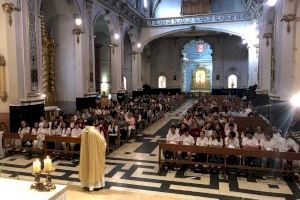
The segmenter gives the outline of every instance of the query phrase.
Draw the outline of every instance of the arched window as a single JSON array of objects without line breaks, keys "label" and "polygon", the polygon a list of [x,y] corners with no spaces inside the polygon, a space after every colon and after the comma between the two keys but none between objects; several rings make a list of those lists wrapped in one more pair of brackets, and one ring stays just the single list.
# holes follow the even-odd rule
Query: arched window
[{"label": "arched window", "polygon": [[158,88],[166,88],[166,77],[164,76],[159,76],[158,81]]},{"label": "arched window", "polygon": [[123,87],[126,91],[127,89],[127,80],[125,76],[123,78]]},{"label": "arched window", "polygon": [[228,78],[228,88],[237,88],[237,76],[233,74],[231,74]]}]

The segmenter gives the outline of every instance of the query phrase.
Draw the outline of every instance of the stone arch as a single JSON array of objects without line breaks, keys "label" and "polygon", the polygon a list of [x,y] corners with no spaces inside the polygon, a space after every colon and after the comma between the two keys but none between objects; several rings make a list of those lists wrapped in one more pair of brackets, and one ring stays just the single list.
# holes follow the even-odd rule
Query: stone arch
[{"label": "stone arch", "polygon": [[[174,27],[169,27],[163,28],[161,27],[147,28],[147,31],[153,33],[153,34],[148,37],[144,36],[141,40],[142,44],[142,49],[141,47],[142,51],[144,47],[152,41],[159,38],[167,36],[171,34],[185,32],[191,30],[191,26],[182,26],[178,27],[176,26]],[[229,26],[228,27],[224,25],[224,27],[220,26],[215,26],[215,27],[207,25],[202,25],[196,26],[196,30],[203,31],[208,30],[206,31],[211,31],[227,33],[230,35],[235,35],[241,37],[244,35],[244,28],[248,25],[244,23],[244,24],[237,25],[233,28]],[[144,29],[145,31],[141,33],[143,34],[141,35],[145,35],[146,28]],[[148,29],[153,29],[150,31]]]},{"label": "stone arch", "polygon": [[113,19],[109,14],[105,14],[106,11],[102,10],[99,10],[93,19],[93,28],[96,24],[97,20],[101,17],[103,17],[104,21],[105,21],[109,31],[110,35],[110,39],[112,42],[113,38],[112,39],[113,35],[113,34],[116,30]]},{"label": "stone arch", "polygon": [[241,74],[237,68],[235,67],[231,67],[233,68],[229,68],[225,73],[225,78],[224,76],[225,81],[224,82],[226,83],[226,87],[228,87],[228,77],[231,75],[236,75],[237,77],[237,88],[241,86],[242,85],[241,82]]}]

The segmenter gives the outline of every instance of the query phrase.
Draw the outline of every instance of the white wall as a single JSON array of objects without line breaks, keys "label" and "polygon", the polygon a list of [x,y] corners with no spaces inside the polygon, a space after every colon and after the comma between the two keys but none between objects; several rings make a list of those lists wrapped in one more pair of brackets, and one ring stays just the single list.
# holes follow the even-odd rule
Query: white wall
[{"label": "white wall", "polygon": [[[213,51],[213,88],[227,88],[227,77],[232,71],[232,69],[236,69],[235,72],[239,77],[238,88],[244,88],[248,87],[248,51],[246,47],[241,44],[241,39],[233,36],[220,37],[218,38],[214,36],[208,37],[200,37],[199,39],[209,43],[212,47]],[[149,73],[146,73],[145,67],[143,84],[146,83],[156,88],[158,84],[157,80],[160,75],[166,76],[167,80],[167,88],[181,88],[182,79],[181,78],[182,73],[180,52],[184,44],[195,38],[181,37],[176,40],[173,38],[164,38],[153,41],[150,45],[151,56]],[[216,81],[216,77],[217,73],[221,76],[220,81]],[[173,80],[175,74],[177,80]],[[144,66],[147,62],[145,60],[143,64]]]},{"label": "white wall", "polygon": [[181,13],[181,0],[161,0],[161,1],[158,6],[156,10],[155,11],[155,18],[160,18],[173,17],[177,17],[181,16],[180,11]]}]

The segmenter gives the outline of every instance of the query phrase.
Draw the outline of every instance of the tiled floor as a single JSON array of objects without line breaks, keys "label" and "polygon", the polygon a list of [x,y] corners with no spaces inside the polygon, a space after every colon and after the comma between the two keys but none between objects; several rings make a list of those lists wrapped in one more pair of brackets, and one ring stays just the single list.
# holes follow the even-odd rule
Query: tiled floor
[{"label": "tiled floor", "polygon": [[[134,192],[139,199],[145,194],[145,200],[151,196],[164,199],[220,199],[224,200],[247,199],[260,199],[269,200],[286,199],[291,200],[300,199],[300,189],[298,184],[284,180],[279,181],[270,179],[264,180],[257,178],[236,177],[235,175],[230,175],[226,178],[221,174],[213,174],[197,173],[190,171],[185,172],[168,170],[158,173],[157,157],[158,151],[158,142],[164,141],[170,123],[184,113],[185,111],[193,101],[190,100],[180,108],[172,113],[167,114],[165,118],[154,124],[146,130],[136,139],[134,139],[109,155],[106,161],[106,189],[95,195],[101,199],[101,193],[110,196],[113,192],[112,199],[116,199],[122,197],[122,193],[130,199],[134,199],[130,192]],[[0,161],[1,176],[28,180],[32,180],[31,169],[32,163],[34,159],[27,160],[23,155],[13,155]],[[69,161],[61,160],[54,160],[54,164],[56,169],[53,175],[54,181],[57,183],[71,185],[73,192],[70,196],[77,194],[81,194],[80,190],[74,189],[74,186],[79,185],[78,174],[78,165]],[[83,197],[86,194],[82,193]]]}]

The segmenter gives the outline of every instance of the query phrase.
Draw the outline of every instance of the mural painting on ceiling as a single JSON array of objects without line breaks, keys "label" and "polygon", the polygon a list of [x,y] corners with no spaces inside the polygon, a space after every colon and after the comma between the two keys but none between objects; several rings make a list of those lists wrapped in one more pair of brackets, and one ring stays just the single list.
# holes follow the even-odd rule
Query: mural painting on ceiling
[{"label": "mural painting on ceiling", "polygon": [[182,80],[182,91],[186,93],[193,92],[208,92],[211,90],[212,82],[212,67],[213,69],[212,60],[212,50],[209,44],[203,41],[199,40],[192,40],[185,44],[182,51],[183,58],[182,61],[183,65],[182,70],[183,77]]}]

